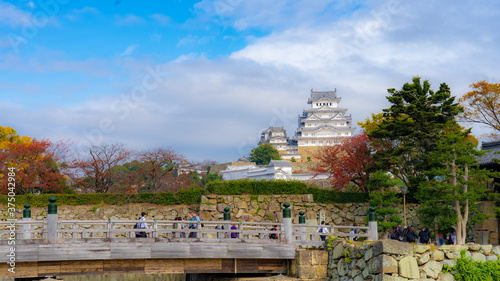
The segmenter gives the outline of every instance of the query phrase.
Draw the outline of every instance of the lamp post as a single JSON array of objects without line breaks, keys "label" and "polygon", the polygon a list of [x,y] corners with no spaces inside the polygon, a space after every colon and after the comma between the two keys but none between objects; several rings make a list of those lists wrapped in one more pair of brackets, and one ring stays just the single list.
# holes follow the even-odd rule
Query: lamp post
[{"label": "lamp post", "polygon": [[406,203],[405,196],[408,190],[408,187],[406,186],[401,186],[401,191],[403,195],[404,211],[404,225],[405,229],[407,225],[406,216]]}]

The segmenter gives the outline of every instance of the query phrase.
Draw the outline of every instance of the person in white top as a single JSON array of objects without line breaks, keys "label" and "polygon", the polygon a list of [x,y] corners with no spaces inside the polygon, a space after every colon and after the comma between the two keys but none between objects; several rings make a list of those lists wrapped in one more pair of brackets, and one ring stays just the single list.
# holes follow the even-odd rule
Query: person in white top
[{"label": "person in white top", "polygon": [[[139,223],[138,226],[139,229],[149,229],[147,223],[143,222],[141,223]],[[140,233],[136,233],[136,237],[146,238],[147,236],[146,232],[138,232]],[[144,212],[142,212],[140,217],[139,220],[142,221],[147,220],[145,219],[146,213]]]},{"label": "person in white top", "polygon": [[[321,233],[329,233],[328,229],[325,224],[325,221],[322,221],[321,223],[321,227],[318,228],[316,232]],[[326,235],[320,235],[320,237],[321,241],[325,241],[326,237]]]}]

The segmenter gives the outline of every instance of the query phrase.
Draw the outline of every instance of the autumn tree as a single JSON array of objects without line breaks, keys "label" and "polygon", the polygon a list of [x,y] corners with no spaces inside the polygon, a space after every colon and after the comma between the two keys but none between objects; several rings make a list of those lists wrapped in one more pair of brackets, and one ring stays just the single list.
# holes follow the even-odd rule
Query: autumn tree
[{"label": "autumn tree", "polygon": [[372,145],[378,149],[374,156],[378,168],[390,172],[405,182],[409,190],[408,197],[413,197],[420,182],[425,181],[425,172],[433,168],[429,159],[429,153],[433,151],[438,140],[438,134],[451,125],[459,127],[454,121],[456,116],[463,110],[454,100],[449,87],[443,82],[437,91],[430,90],[430,83],[426,80],[422,83],[419,77],[414,77],[411,83],[405,83],[401,90],[389,89],[387,99],[392,106],[383,110],[383,116],[376,121],[371,127],[368,135],[372,140]]},{"label": "autumn tree", "polygon": [[106,193],[112,190],[112,187],[118,180],[112,168],[118,165],[125,163],[131,155],[131,151],[123,144],[105,144],[100,146],[94,145],[88,148],[88,155],[82,156],[74,163],[74,167],[80,172],[83,177],[79,179],[79,183],[85,190],[98,193]]},{"label": "autumn tree", "polygon": [[348,187],[349,183],[353,183],[361,192],[367,192],[365,184],[370,175],[370,169],[374,163],[370,146],[370,142],[366,134],[363,132],[349,138],[345,138],[338,144],[324,146],[317,154],[318,161],[313,170],[320,173],[330,173],[330,181],[333,189],[344,190]]},{"label": "autumn tree", "polygon": [[[487,190],[488,171],[478,168],[477,158],[482,152],[476,149],[476,144],[473,139],[468,138],[469,130],[463,130],[450,126],[450,130],[446,130],[439,134],[435,149],[430,154],[430,158],[435,164],[433,169],[425,172],[429,180],[420,183],[418,196],[421,203],[419,210],[422,220],[428,225],[433,225],[437,234],[439,229],[444,230],[454,228],[457,238],[457,244],[465,244],[467,226],[474,214],[481,216],[482,212],[478,211],[476,202],[482,198]],[[480,220],[485,217],[477,217],[473,219]]]},{"label": "autumn tree", "polygon": [[19,144],[22,143],[26,144],[31,142],[31,138],[29,137],[17,135],[19,134],[13,128],[0,126],[0,151],[4,151],[7,150],[9,145],[15,143]]},{"label": "autumn tree", "polygon": [[262,143],[257,147],[252,149],[250,155],[251,161],[256,163],[258,165],[265,165],[269,164],[270,160],[281,160],[281,156],[279,154],[278,150],[270,144],[266,143]]},{"label": "autumn tree", "polygon": [[[54,151],[58,149],[57,145],[46,139],[40,140],[23,138],[19,138],[19,141],[14,140],[13,142],[3,143],[3,149],[0,153],[0,181],[2,187],[7,187],[6,176],[8,172],[8,168],[15,167],[15,175],[16,193],[20,194],[37,193],[44,193],[48,192],[55,193],[62,193],[66,183],[66,179],[61,172],[58,160],[58,156]],[[1,192],[5,193],[6,189]]]},{"label": "autumn tree", "polygon": [[143,150],[137,154],[137,159],[139,163],[138,167],[138,171],[140,175],[145,181],[143,186],[145,190],[152,192],[157,192],[171,190],[172,186],[172,181],[175,181],[175,177],[172,173],[173,170],[178,168],[180,162],[184,161],[184,157],[170,148],[165,148],[159,147],[159,148]]},{"label": "autumn tree", "polygon": [[489,83],[483,80],[479,82],[471,84],[470,87],[472,90],[462,96],[459,101],[464,110],[460,117],[464,121],[485,125],[493,129],[494,133],[489,136],[497,139],[500,134],[500,83]]}]

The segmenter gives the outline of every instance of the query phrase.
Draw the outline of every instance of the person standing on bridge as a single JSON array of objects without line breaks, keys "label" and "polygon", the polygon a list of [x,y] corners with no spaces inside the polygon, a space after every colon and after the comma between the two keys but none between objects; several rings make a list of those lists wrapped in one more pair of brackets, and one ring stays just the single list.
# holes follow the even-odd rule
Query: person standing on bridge
[{"label": "person standing on bridge", "polygon": [[[140,232],[136,233],[136,238],[147,238],[147,236],[146,232]],[[142,223],[138,223],[138,228],[141,229],[149,229],[147,223],[143,222]],[[142,211],[141,216],[139,219],[140,221],[144,221],[146,218],[145,219],[146,213]]]},{"label": "person standing on bridge", "polygon": [[[194,211],[190,214],[191,218],[190,221],[195,222],[195,221],[197,222],[201,221],[201,219]],[[189,229],[198,229],[198,224],[196,223],[191,223],[189,227]],[[197,232],[192,232],[189,234],[189,238],[196,238],[197,236]]]},{"label": "person standing on bridge", "polygon": [[[325,224],[325,221],[323,221],[322,220],[321,225],[317,230],[316,232],[321,233],[329,233],[328,229]],[[325,241],[326,237],[326,235],[320,235],[320,237],[321,241]]]}]

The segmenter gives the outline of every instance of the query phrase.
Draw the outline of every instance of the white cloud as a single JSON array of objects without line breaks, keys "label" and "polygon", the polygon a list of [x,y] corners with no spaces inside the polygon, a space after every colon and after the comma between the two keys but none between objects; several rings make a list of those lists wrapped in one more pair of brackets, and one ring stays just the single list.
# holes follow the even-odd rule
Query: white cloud
[{"label": "white cloud", "polygon": [[24,25],[29,21],[32,16],[30,12],[24,11],[9,3],[4,2],[0,0],[0,24],[7,25],[13,27]]},{"label": "white cloud", "polygon": [[205,44],[215,39],[214,38],[213,36],[201,36],[189,34],[188,36],[181,39],[179,41],[177,45],[179,48],[179,46],[188,45],[199,45]]},{"label": "white cloud", "polygon": [[[477,5],[473,0],[458,4],[447,2],[401,2],[402,6],[391,6],[394,1],[388,1],[369,8],[354,8],[350,1],[298,1],[276,2],[277,8],[272,8],[273,3],[262,1],[221,0],[217,2],[202,1],[204,8],[225,23],[239,29],[266,28],[273,32],[253,40],[245,47],[224,58],[210,59],[199,53],[190,53],[179,56],[174,61],[160,65],[161,71],[167,73],[158,86],[146,92],[140,101],[134,101],[131,95],[136,86],[142,85],[148,64],[154,69],[156,64],[127,57],[137,49],[139,45],[131,45],[117,57],[111,59],[78,61],[66,60],[59,54],[37,54],[36,59],[5,56],[0,63],[0,70],[20,71],[24,74],[69,72],[88,77],[106,78],[98,86],[107,85],[107,90],[81,97],[82,101],[69,106],[52,98],[53,104],[43,104],[31,114],[12,114],[34,110],[15,103],[0,102],[0,111],[5,113],[4,124],[17,128],[20,134],[36,137],[64,138],[71,137],[77,142],[100,137],[106,142],[123,142],[136,149],[160,145],[171,146],[191,159],[229,161],[249,153],[250,149],[256,146],[260,132],[270,126],[285,126],[289,136],[293,136],[297,127],[297,116],[306,108],[310,89],[329,90],[336,88],[342,100],[340,106],[346,108],[355,121],[361,121],[388,106],[386,88],[399,88],[416,74],[430,80],[433,90],[443,81],[450,85],[453,94],[459,96],[466,92],[470,83],[485,79],[494,82],[500,81],[499,23],[495,18],[499,11],[498,4]],[[69,81],[53,87],[67,90],[70,96],[74,92],[93,92],[94,79],[78,85],[78,89],[67,88],[75,82]],[[16,83],[0,83],[1,87],[13,92],[45,93],[36,83],[16,88]],[[202,43],[212,39],[208,36],[188,36],[179,41],[179,46]],[[112,122],[113,129],[107,132],[101,128],[103,120]],[[343,6],[348,10],[344,16],[337,13]],[[229,3],[234,8],[222,11]]]},{"label": "white cloud", "polygon": [[150,37],[152,41],[160,42],[162,37],[162,35],[158,34],[154,33],[156,34],[151,35],[151,37]]},{"label": "white cloud", "polygon": [[170,18],[167,16],[163,14],[155,13],[156,14],[151,14],[150,17],[155,20],[158,24],[163,25],[168,25],[166,24],[170,23]]},{"label": "white cloud", "polygon": [[132,54],[139,46],[140,45],[131,45],[127,47],[125,51],[124,51],[118,56],[128,56]]},{"label": "white cloud", "polygon": [[116,23],[120,25],[131,25],[140,24],[144,23],[144,19],[142,17],[134,15],[135,14],[128,14],[126,15],[116,15],[114,16],[115,20]]}]

